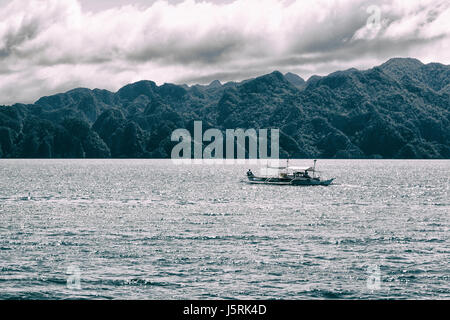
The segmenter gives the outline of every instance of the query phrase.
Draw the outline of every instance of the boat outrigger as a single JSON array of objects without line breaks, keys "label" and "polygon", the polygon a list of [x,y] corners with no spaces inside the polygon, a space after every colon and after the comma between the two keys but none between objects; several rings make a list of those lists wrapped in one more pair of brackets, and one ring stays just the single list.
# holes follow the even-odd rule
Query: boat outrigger
[{"label": "boat outrigger", "polygon": [[[289,160],[285,167],[267,167],[271,169],[275,169],[278,174],[277,176],[262,176],[258,177],[254,175],[250,168],[247,173],[248,182],[252,184],[261,184],[284,185],[309,186],[327,186],[331,184],[335,179],[323,180],[318,176],[317,177],[316,164],[317,160],[314,160],[314,167],[303,167],[289,166]],[[312,175],[311,177],[310,172]]]}]

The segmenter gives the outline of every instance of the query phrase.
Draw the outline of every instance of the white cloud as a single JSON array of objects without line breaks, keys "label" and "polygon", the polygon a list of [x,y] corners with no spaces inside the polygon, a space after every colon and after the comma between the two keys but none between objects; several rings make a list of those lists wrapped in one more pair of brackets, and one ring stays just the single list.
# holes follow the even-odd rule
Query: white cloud
[{"label": "white cloud", "polygon": [[[30,102],[41,96],[70,89],[77,86],[96,87],[116,90],[127,83],[143,79],[151,79],[158,83],[175,82],[209,81],[217,77],[221,80],[239,80],[275,70],[299,72],[303,77],[318,73],[322,74],[349,67],[365,68],[381,62],[393,56],[412,56],[423,60],[450,63],[449,44],[450,5],[448,1],[326,0],[283,1],[271,0],[241,0],[233,2],[197,2],[190,0],[177,3],[158,1],[147,7],[142,7],[142,3],[94,11],[84,11],[77,0],[14,0],[0,8],[0,103]],[[371,15],[366,11],[369,6],[380,8],[380,24],[374,29],[366,24]]]}]

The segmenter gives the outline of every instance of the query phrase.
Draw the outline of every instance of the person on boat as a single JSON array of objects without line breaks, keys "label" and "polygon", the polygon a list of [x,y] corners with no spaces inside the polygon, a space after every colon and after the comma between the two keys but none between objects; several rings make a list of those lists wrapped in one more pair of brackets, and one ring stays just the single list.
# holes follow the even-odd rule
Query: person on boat
[{"label": "person on boat", "polygon": [[253,173],[250,168],[247,172],[247,176],[251,177],[255,175]]}]

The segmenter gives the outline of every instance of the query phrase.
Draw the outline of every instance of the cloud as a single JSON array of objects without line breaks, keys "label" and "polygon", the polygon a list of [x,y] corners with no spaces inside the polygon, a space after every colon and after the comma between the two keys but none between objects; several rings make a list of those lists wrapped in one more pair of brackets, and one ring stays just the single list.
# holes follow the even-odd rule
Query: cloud
[{"label": "cloud", "polygon": [[116,90],[127,83],[143,79],[150,79],[158,82],[193,83],[197,81],[209,81],[217,77],[220,81],[239,80],[276,70],[297,72],[304,78],[316,73],[323,74],[350,67],[368,68],[393,56],[412,56],[428,62],[450,63],[450,4],[444,0],[371,0],[305,0],[301,1],[253,0],[197,2],[193,0],[175,2],[157,1],[145,7],[142,3],[117,6],[93,11],[85,11],[78,0],[14,0],[0,8],[0,104],[33,101],[41,96],[67,90],[76,86],[95,87]]}]

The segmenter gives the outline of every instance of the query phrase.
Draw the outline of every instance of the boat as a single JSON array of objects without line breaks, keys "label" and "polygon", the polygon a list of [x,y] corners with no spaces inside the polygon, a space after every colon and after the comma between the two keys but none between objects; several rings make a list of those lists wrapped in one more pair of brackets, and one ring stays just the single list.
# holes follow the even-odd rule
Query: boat
[{"label": "boat", "polygon": [[322,180],[317,174],[316,168],[316,164],[317,160],[314,160],[314,167],[305,167],[289,166],[289,159],[285,167],[268,167],[278,174],[274,175],[260,176],[255,176],[251,170],[249,169],[247,173],[248,183],[253,184],[260,184],[283,185],[306,186],[329,186],[335,179]]}]

